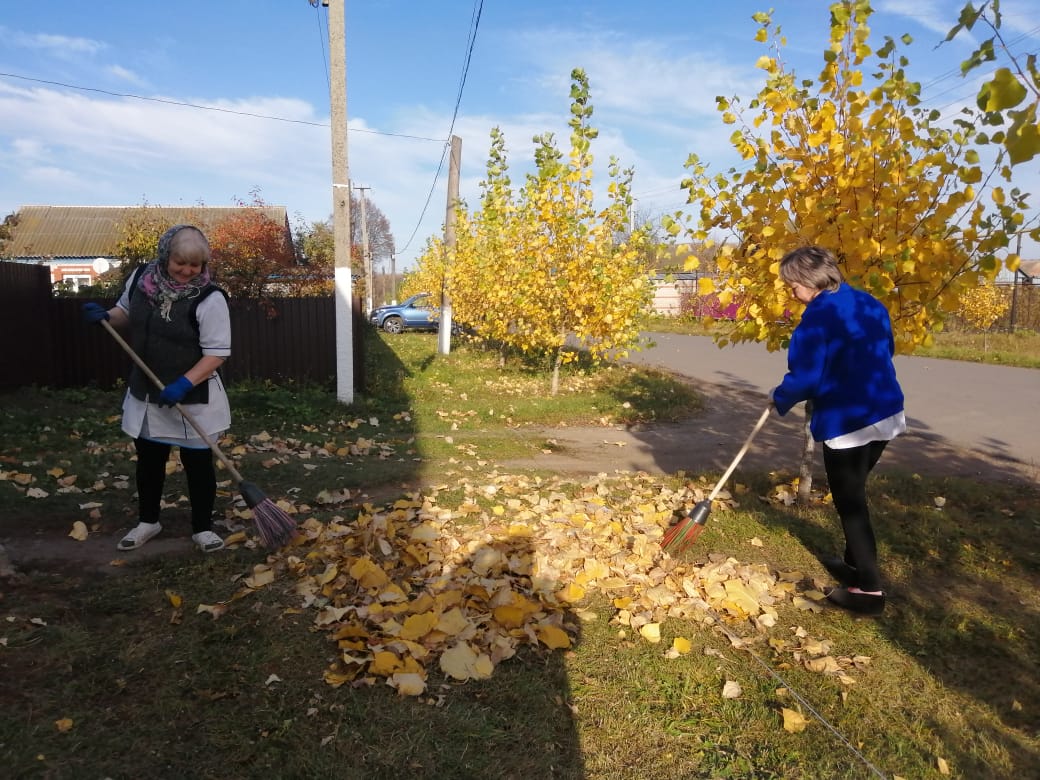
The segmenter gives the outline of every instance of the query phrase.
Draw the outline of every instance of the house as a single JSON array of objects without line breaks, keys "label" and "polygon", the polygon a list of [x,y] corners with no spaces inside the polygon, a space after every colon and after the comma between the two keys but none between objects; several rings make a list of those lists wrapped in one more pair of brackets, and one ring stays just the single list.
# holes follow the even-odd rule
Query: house
[{"label": "house", "polygon": [[[227,217],[240,212],[257,211],[284,228],[287,246],[292,247],[292,236],[286,208],[282,206],[182,207],[139,206],[94,207],[29,205],[20,208],[10,226],[10,238],[3,247],[3,259],[16,262],[49,265],[52,284],[69,283],[74,289],[94,283],[101,274],[123,263],[118,251],[122,225],[137,212],[144,212],[150,218],[168,225],[187,223],[197,225],[206,233]],[[285,265],[291,264],[293,258],[279,258]]]},{"label": "house", "polygon": [[683,298],[696,294],[698,280],[703,274],[696,272],[671,272],[659,271],[652,278],[654,290],[654,296],[652,306],[654,313],[665,316],[677,316],[682,313]]}]

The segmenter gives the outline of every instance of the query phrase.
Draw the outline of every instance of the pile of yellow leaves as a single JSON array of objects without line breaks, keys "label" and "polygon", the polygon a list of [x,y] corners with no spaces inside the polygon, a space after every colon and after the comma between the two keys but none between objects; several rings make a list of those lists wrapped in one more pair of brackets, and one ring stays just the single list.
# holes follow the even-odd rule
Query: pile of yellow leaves
[{"label": "pile of yellow leaves", "polygon": [[[700,488],[667,489],[647,474],[618,473],[615,477],[602,474],[582,482],[491,473],[480,483],[464,479],[452,485],[453,507],[439,504],[439,488],[379,508],[366,504],[355,522],[303,520],[297,542],[269,561],[294,578],[301,609],[314,612],[314,625],[335,641],[339,655],[324,674],[329,685],[371,684],[382,678],[402,695],[421,696],[426,690],[428,672],[435,664],[445,676],[459,681],[486,678],[523,645],[551,650],[571,647],[582,620],[596,617],[580,606],[593,593],[606,597],[615,609],[611,621],[651,642],[661,642],[661,624],[670,617],[712,625],[724,620],[729,641],[738,647],[761,643],[809,668],[852,684],[848,671],[870,659],[834,657],[830,641],[814,639],[798,626],[773,637],[778,621],[776,605],[788,599],[801,609],[819,611],[822,592],[797,589],[806,578],[799,572],[772,574],[764,564],[748,565],[724,556],[713,556],[703,565],[667,556],[658,544],[678,509],[704,497]],[[689,641],[677,636],[667,657],[690,651]]]}]

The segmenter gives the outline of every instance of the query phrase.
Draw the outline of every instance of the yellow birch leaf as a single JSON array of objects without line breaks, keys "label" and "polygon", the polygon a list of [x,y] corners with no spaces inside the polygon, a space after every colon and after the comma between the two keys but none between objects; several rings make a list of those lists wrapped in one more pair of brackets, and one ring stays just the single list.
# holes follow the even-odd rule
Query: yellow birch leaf
[{"label": "yellow birch leaf", "polygon": [[369,588],[377,588],[386,585],[389,581],[387,574],[376,564],[370,558],[361,558],[349,569],[349,573],[362,587]]},{"label": "yellow birch leaf", "polygon": [[691,641],[683,637],[674,637],[672,646],[674,650],[681,654],[686,654],[692,651]]},{"label": "yellow birch leaf", "polygon": [[783,729],[791,733],[798,733],[806,729],[807,723],[803,716],[798,712],[785,707],[786,708],[782,708],[783,724]]},{"label": "yellow birch leaf", "polygon": [[557,592],[556,597],[564,602],[573,603],[577,602],[584,598],[586,594],[585,589],[576,583],[571,582]]},{"label": "yellow birch leaf", "polygon": [[254,574],[242,581],[251,589],[258,589],[267,585],[273,582],[275,578],[275,574],[274,570],[267,566],[259,563],[254,569]]},{"label": "yellow birch leaf", "polygon": [[457,680],[464,681],[473,677],[473,670],[477,660],[477,654],[466,642],[459,642],[453,647],[443,652],[439,661],[440,669],[449,676]]},{"label": "yellow birch leaf", "polygon": [[411,696],[420,696],[426,689],[426,682],[419,673],[398,673],[387,679],[387,684],[396,689],[400,695]]},{"label": "yellow birch leaf", "polygon": [[940,774],[945,775],[949,775],[950,771],[948,763],[945,759],[941,757],[937,757],[937,767]]},{"label": "yellow birch leaf", "polygon": [[68,536],[78,541],[85,541],[89,535],[88,529],[85,523],[77,520],[73,524],[72,530],[69,532]]},{"label": "yellow birch leaf", "polygon": [[426,612],[424,613],[410,616],[405,619],[402,629],[399,635],[401,639],[411,639],[416,640],[422,638],[432,630],[437,624],[439,616],[433,612]]},{"label": "yellow birch leaf", "polygon": [[661,642],[660,627],[660,623],[646,623],[638,629],[641,636],[648,641],[655,644]]},{"label": "yellow birch leaf", "polygon": [[521,608],[511,605],[496,607],[493,611],[494,619],[501,625],[506,628],[519,628],[523,623],[525,612]]},{"label": "yellow birch leaf", "polygon": [[562,629],[558,627],[549,625],[538,626],[536,632],[539,640],[545,645],[551,649],[569,648],[571,645],[571,640],[568,634]]},{"label": "yellow birch leaf", "polygon": [[168,589],[164,592],[171,605],[175,608],[180,608],[182,604],[182,597],[173,591]]},{"label": "yellow birch leaf", "polygon": [[379,651],[374,654],[373,658],[368,670],[370,674],[382,676],[389,676],[401,670],[402,664],[400,660],[393,652],[387,651]]},{"label": "yellow birch leaf", "polygon": [[65,733],[69,731],[73,728],[74,722],[71,718],[62,718],[54,722],[57,730],[61,733]]},{"label": "yellow birch leaf", "polygon": [[442,614],[436,625],[437,630],[449,635],[456,635],[461,633],[469,627],[470,623],[468,619],[463,615],[460,609],[456,607]]}]

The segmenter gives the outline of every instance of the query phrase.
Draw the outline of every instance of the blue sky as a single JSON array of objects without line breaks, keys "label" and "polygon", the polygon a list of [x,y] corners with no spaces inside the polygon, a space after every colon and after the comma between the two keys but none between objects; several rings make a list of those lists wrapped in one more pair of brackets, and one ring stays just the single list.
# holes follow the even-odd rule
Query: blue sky
[{"label": "blue sky", "polygon": [[[461,196],[475,205],[486,162],[491,127],[504,131],[513,182],[521,181],[532,160],[532,136],[552,130],[566,149],[570,71],[581,66],[588,74],[599,137],[591,148],[603,172],[611,154],[633,169],[638,214],[652,217],[682,207],[683,163],[694,152],[718,171],[737,163],[715,106],[715,95],[752,97],[763,82],[753,63],[767,49],[754,42],[753,12],[772,9],[788,40],[783,58],[805,79],[817,75],[827,37],[827,0],[698,2],[585,0],[379,0],[346,3],[350,177],[390,219],[401,269],[412,263],[428,237],[443,230],[447,169],[438,171],[450,132],[463,138]],[[181,0],[174,2],[51,0],[45,3],[5,3],[0,33],[0,218],[24,205],[229,205],[258,189],[265,202],[286,207],[292,220],[326,220],[332,211],[327,10],[300,0]],[[950,112],[973,100],[976,85],[961,78],[958,67],[974,43],[967,37],[935,48],[955,21],[963,0],[875,0],[874,40],[910,33],[910,76],[923,84],[925,105]],[[1005,32],[1018,52],[1036,51],[1040,42],[1040,0],[1002,0]],[[481,10],[457,115],[452,123],[477,9]],[[1021,186],[1040,195],[1040,176],[1023,170]]]}]

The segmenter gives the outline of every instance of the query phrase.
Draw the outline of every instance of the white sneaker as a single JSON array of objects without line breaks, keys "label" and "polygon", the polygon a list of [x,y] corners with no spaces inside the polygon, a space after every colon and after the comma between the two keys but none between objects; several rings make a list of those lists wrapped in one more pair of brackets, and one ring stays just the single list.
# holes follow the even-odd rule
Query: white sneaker
[{"label": "white sneaker", "polygon": [[224,547],[224,542],[218,535],[211,531],[205,531],[191,535],[192,539],[201,551],[205,553],[209,553],[217,551]]},{"label": "white sneaker", "polygon": [[139,522],[137,526],[132,529],[118,542],[117,549],[125,551],[133,550],[139,548],[159,533],[162,529],[161,523],[151,523]]}]

